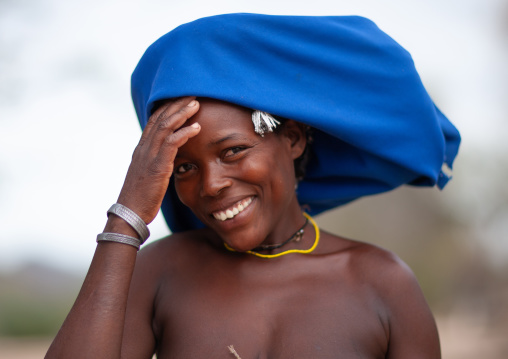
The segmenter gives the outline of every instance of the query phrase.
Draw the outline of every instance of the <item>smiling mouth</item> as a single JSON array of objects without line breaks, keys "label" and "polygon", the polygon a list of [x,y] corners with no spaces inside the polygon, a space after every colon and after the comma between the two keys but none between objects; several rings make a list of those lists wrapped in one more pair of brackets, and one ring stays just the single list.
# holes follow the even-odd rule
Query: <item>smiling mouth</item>
[{"label": "smiling mouth", "polygon": [[253,198],[249,197],[248,199],[245,199],[238,202],[234,205],[224,211],[221,211],[213,212],[212,215],[214,218],[220,221],[225,221],[233,218],[247,208],[252,202]]}]

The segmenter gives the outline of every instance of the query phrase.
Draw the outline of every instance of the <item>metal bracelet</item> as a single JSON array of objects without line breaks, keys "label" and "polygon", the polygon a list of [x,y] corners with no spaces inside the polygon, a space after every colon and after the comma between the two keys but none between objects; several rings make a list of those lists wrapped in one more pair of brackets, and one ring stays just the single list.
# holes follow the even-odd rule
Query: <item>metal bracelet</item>
[{"label": "metal bracelet", "polygon": [[97,243],[101,241],[108,241],[126,244],[133,246],[138,250],[142,244],[140,240],[136,238],[127,235],[115,233],[100,233],[97,237]]},{"label": "metal bracelet", "polygon": [[107,214],[112,213],[116,215],[124,220],[137,232],[141,239],[141,244],[143,244],[149,236],[150,232],[145,222],[133,211],[119,203],[115,203],[108,209]]}]

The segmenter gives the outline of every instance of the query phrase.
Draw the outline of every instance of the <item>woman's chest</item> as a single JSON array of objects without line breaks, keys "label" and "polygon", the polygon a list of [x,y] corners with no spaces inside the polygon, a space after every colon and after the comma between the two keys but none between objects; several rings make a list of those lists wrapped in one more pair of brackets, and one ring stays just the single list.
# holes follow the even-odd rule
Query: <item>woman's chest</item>
[{"label": "woman's chest", "polygon": [[330,281],[327,276],[311,275],[290,275],[286,278],[267,278],[260,280],[259,276],[237,278],[218,275],[206,275],[201,278],[180,278],[162,286],[155,301],[154,330],[159,343],[158,352],[160,358],[204,357],[211,358],[235,358],[228,348],[231,344],[241,358],[383,358],[387,348],[387,335],[379,316],[377,303],[368,290],[349,285],[347,281]]}]

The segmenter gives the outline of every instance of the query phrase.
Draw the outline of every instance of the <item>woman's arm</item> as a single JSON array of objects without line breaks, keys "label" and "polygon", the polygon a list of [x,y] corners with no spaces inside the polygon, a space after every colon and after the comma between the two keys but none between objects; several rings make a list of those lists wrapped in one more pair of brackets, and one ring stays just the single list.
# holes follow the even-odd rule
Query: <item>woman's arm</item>
[{"label": "woman's arm", "polygon": [[[135,247],[109,242],[99,242],[90,267],[80,292],[71,310],[47,353],[46,358],[119,358],[127,296],[137,251]],[[113,224],[119,219],[108,221],[105,231],[134,235],[129,228],[123,228],[123,223],[118,223],[118,227]]]},{"label": "woman's arm", "polygon": [[392,256],[385,264],[378,282],[379,289],[382,293],[383,300],[386,306],[388,325],[389,342],[387,359],[395,359],[411,358],[418,359],[441,359],[439,338],[435,321],[417,281],[411,270],[398,258]]},{"label": "woman's arm", "polygon": [[[80,292],[70,312],[48,351],[45,358],[120,358],[123,332],[128,295],[137,253],[136,248],[129,245],[111,242],[100,242],[97,246],[91,265]],[[199,133],[199,125],[182,127],[186,120],[198,111],[199,105],[193,98],[187,97],[163,105],[152,115],[135,150],[118,202],[137,213],[145,223],[150,223],[158,212],[173,170],[173,162],[179,147],[186,143],[188,139]],[[125,221],[111,214],[103,231],[124,234],[138,238],[137,234]],[[141,345],[153,349],[153,343],[143,343]]]}]

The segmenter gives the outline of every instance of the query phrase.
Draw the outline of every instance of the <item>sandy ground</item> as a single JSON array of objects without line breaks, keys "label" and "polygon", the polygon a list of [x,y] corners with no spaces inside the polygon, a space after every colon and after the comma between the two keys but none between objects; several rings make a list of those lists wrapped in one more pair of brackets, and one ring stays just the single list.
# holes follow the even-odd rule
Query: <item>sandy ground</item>
[{"label": "sandy ground", "polygon": [[[471,316],[457,315],[437,318],[438,327],[440,331],[443,359],[476,359],[480,358],[497,359],[504,359],[508,358],[508,334],[506,326],[503,331],[499,328],[495,329],[483,323],[476,318]],[[43,358],[46,351],[50,344],[51,339],[22,339],[0,338],[0,359],[39,359]]]},{"label": "sandy ground", "polygon": [[51,339],[20,339],[4,338],[0,338],[0,359],[42,359],[44,356],[51,342]]}]

